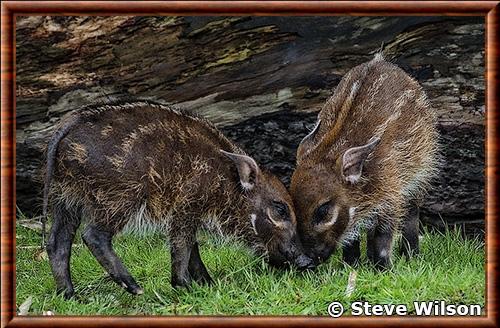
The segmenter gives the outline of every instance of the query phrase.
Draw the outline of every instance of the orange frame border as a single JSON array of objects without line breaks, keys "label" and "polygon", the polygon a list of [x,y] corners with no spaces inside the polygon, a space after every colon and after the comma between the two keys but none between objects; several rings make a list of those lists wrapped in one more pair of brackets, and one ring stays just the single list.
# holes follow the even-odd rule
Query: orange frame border
[{"label": "orange frame border", "polygon": [[[6,1],[1,3],[1,214],[1,327],[66,327],[103,326],[108,325],[120,327],[133,325],[187,327],[216,326],[233,327],[252,326],[259,327],[300,326],[323,327],[341,324],[348,326],[379,326],[396,327],[401,325],[416,326],[451,326],[474,327],[478,326],[491,327],[499,326],[497,289],[498,251],[499,240],[498,227],[497,181],[499,168],[497,160],[498,144],[498,80],[499,12],[498,1],[306,1],[138,1],[115,2],[94,1]],[[126,15],[366,15],[425,15],[484,16],[486,20],[486,125],[486,244],[486,317],[477,318],[441,317],[426,318],[406,317],[348,317],[342,318],[291,316],[224,317],[204,316],[141,317],[137,316],[119,317],[94,316],[26,317],[16,316],[15,291],[15,110],[15,17],[21,15]]]}]

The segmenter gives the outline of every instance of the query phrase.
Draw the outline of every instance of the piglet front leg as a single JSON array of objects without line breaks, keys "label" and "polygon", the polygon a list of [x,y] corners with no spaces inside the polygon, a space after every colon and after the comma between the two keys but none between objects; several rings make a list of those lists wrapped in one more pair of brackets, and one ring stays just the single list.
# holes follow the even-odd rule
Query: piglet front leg
[{"label": "piglet front leg", "polygon": [[379,224],[368,231],[367,244],[367,255],[370,261],[374,264],[377,269],[381,270],[385,270],[391,268],[391,259],[393,236],[393,231],[392,227],[385,224]]}]

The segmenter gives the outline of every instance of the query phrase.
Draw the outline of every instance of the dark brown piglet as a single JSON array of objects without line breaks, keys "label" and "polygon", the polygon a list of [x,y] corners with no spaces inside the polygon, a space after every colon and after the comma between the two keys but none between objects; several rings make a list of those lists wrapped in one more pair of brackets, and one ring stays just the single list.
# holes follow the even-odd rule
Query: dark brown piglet
[{"label": "dark brown piglet", "polygon": [[259,253],[267,255],[271,264],[280,265],[289,262],[301,268],[313,267],[312,260],[305,255],[296,232],[296,220],[291,198],[282,183],[273,175],[260,169],[256,162],[226,138],[208,121],[176,110],[168,106],[146,101],[86,107],[72,114],[60,123],[48,145],[44,201],[44,212],[47,213],[49,192],[52,196],[53,222],[47,246],[51,266],[58,290],[70,298],[73,294],[73,286],[70,275],[69,261],[73,240],[77,229],[83,221],[83,241],[114,281],[134,295],[143,292],[113,250],[112,239],[119,231],[126,230],[142,233],[155,230],[166,234],[170,241],[171,263],[171,281],[173,286],[187,286],[193,280],[200,282],[211,282],[210,277],[200,257],[196,234],[203,225],[225,234],[240,237]]}]

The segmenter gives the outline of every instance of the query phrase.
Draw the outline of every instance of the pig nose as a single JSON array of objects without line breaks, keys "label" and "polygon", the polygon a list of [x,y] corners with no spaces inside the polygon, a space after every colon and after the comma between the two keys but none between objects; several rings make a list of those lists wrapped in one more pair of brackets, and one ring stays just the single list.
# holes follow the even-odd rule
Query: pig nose
[{"label": "pig nose", "polygon": [[316,266],[313,260],[309,257],[305,255],[301,255],[296,259],[295,263],[299,270],[311,270],[315,268]]}]

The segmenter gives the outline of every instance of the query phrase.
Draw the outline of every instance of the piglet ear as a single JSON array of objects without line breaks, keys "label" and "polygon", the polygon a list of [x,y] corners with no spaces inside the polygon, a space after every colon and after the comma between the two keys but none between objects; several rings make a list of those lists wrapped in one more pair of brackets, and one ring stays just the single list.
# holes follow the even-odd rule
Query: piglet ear
[{"label": "piglet ear", "polygon": [[223,154],[233,161],[236,166],[240,178],[240,182],[244,190],[251,190],[254,188],[261,173],[259,168],[257,164],[251,157],[244,155],[233,153],[227,152],[223,150],[220,150]]},{"label": "piglet ear", "polygon": [[321,122],[321,121],[318,117],[318,121],[317,121],[315,126],[310,133],[303,138],[298,147],[297,152],[297,161],[299,162],[305,154],[306,154],[313,148],[314,144],[314,139],[316,135],[319,130]]},{"label": "piglet ear", "polygon": [[370,154],[374,151],[375,147],[379,144],[380,138],[376,137],[372,137],[366,145],[351,148],[345,151],[342,160],[342,173],[344,178],[346,182],[353,184],[358,182],[361,176],[364,163]]}]

